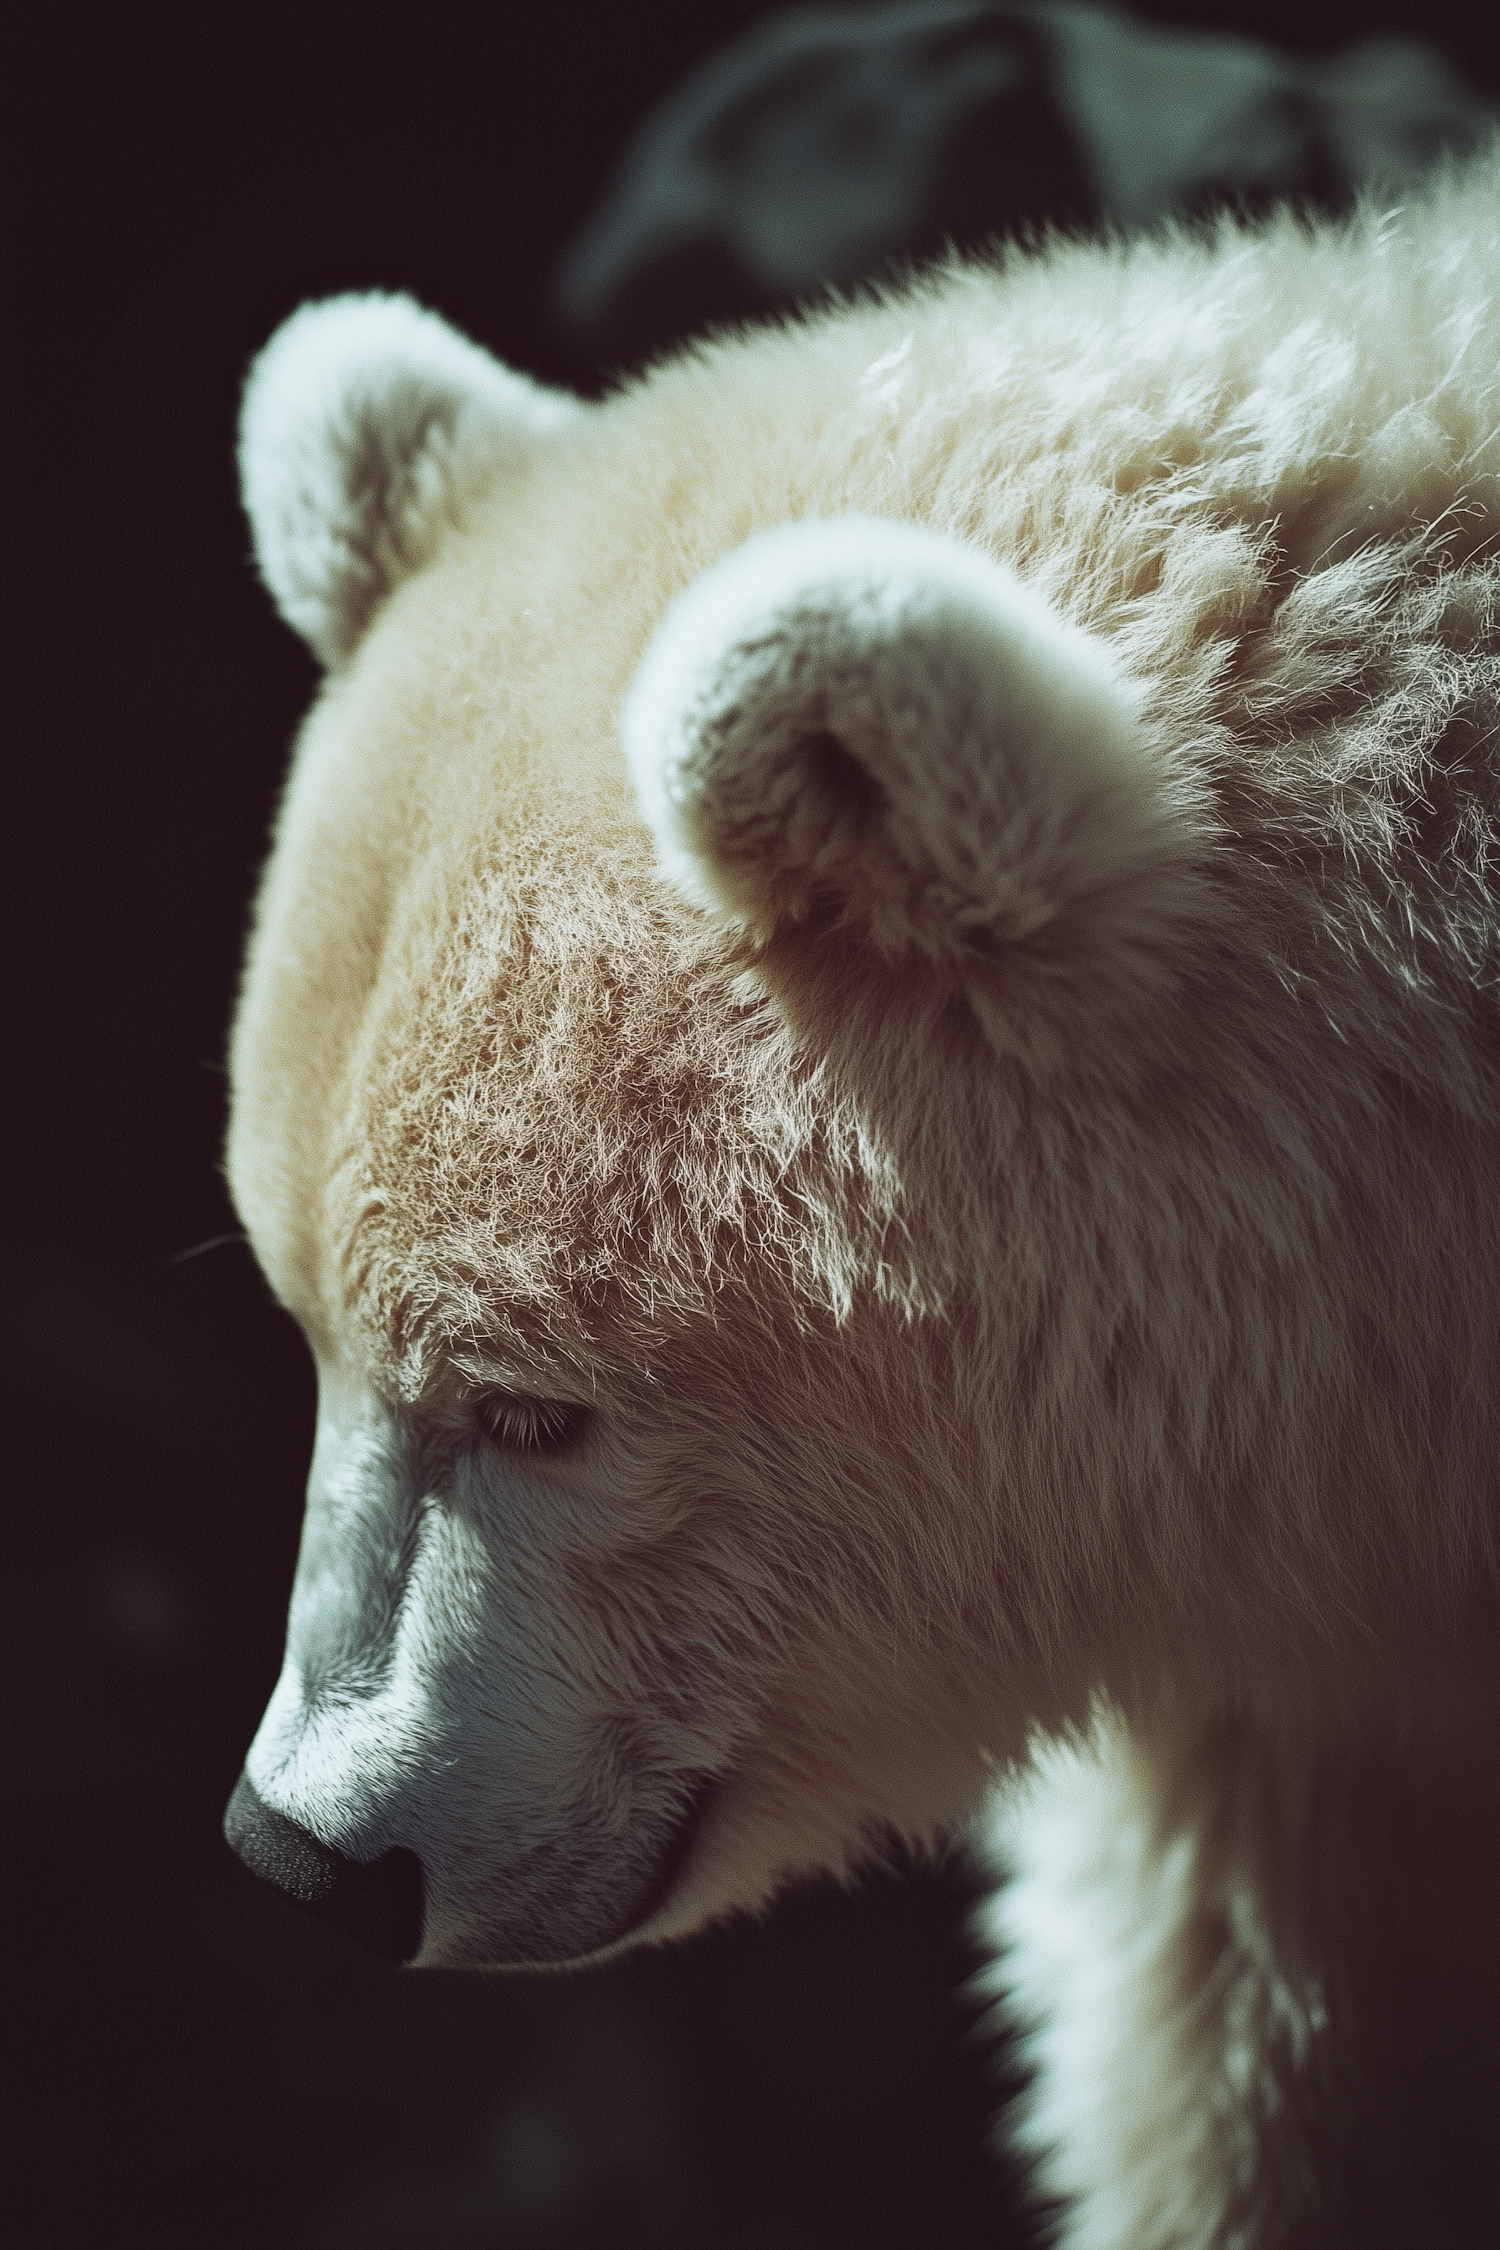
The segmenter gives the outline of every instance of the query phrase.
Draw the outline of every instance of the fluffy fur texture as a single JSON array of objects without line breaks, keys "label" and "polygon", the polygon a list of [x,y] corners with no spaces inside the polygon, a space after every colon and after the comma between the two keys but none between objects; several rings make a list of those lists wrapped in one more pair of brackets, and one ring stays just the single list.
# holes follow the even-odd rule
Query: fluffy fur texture
[{"label": "fluffy fur texture", "polygon": [[1173,925],[1192,914],[1192,860],[1206,830],[1186,790],[1152,760],[1135,718],[1135,698],[1096,638],[1064,622],[1011,572],[944,535],[851,515],[766,530],[699,577],[677,600],[649,648],[624,705],[622,732],[637,796],[656,837],[659,863],[689,899],[724,911],[763,940],[828,904],[893,960],[916,948],[939,967],[987,980],[1004,949],[1067,951],[1077,972],[1097,981],[1113,972],[1136,992],[1151,979],[1141,956],[1171,943]]},{"label": "fluffy fur texture", "polygon": [[[304,731],[262,895],[233,1048],[232,1183],[259,1256],[317,1353],[325,1407],[283,1682],[250,1762],[261,1797],[361,1859],[403,1843],[424,1859],[430,1962],[558,1958],[687,1930],[810,1866],[845,1866],[885,1823],[924,1836],[991,1805],[1019,1874],[993,1919],[1040,2071],[1028,2129],[1075,2246],[1320,2245],[1478,2241],[1500,1962],[1495,1923],[1500,1067],[1496,734],[1500,721],[1500,166],[1491,163],[1334,228],[1277,219],[1020,256],[689,353],[594,409],[515,422],[482,476],[447,462],[412,547],[386,541],[412,487],[410,420],[359,484],[328,392],[287,408],[288,477],[335,525],[304,631],[339,650],[406,561]],[[479,401],[510,379],[465,359]]]},{"label": "fluffy fur texture", "polygon": [[1493,1763],[1493,1676],[1479,1673],[1474,1709],[1343,1728],[1262,1728],[1238,1713],[1165,1715],[1145,1731],[1102,1709],[1082,1737],[1038,1746],[1026,1784],[999,1805],[988,1826],[1003,1881],[980,1919],[996,1960],[984,1981],[1027,2030],[1035,2080],[1018,2129],[1044,2189],[1068,2211],[1067,2250],[1112,2250],[1127,2244],[1479,2245],[1495,2236],[1496,1987],[1489,1925],[1500,1841]]},{"label": "fluffy fur texture", "polygon": [[240,454],[242,487],[263,578],[283,614],[328,666],[346,660],[389,590],[424,562],[473,486],[507,457],[524,453],[529,439],[575,413],[575,402],[505,368],[406,297],[367,294],[305,307],[285,324],[259,359],[244,400]]}]

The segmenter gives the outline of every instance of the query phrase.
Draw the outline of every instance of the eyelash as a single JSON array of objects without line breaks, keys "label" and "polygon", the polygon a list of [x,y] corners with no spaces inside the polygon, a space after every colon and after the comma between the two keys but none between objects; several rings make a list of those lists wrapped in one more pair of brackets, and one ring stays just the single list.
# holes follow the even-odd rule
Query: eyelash
[{"label": "eyelash", "polygon": [[509,1452],[532,1454],[559,1453],[580,1435],[588,1419],[588,1408],[569,1402],[506,1395],[487,1399],[479,1405],[479,1419],[490,1438]]}]

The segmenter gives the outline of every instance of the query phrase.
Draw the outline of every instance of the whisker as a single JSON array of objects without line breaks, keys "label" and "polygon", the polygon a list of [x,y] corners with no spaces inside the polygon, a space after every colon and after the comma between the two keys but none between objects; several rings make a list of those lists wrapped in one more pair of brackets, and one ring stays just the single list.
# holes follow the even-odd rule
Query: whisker
[{"label": "whisker", "polygon": [[242,1231],[234,1231],[215,1236],[171,1256],[167,1262],[174,1266],[195,1258],[218,1247],[233,1243],[248,1243],[250,1237]]}]

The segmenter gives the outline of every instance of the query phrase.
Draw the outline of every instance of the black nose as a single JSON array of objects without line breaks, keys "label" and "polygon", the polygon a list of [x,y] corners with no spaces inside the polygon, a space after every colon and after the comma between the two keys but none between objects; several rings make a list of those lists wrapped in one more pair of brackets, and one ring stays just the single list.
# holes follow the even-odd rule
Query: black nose
[{"label": "black nose", "polygon": [[332,1923],[386,1959],[406,1963],[420,1951],[423,1927],[423,1871],[417,1855],[407,1848],[392,1848],[371,1863],[360,1863],[323,1842],[266,1804],[243,1773],[227,1807],[223,1832],[234,1851],[250,1870],[313,1914]]}]

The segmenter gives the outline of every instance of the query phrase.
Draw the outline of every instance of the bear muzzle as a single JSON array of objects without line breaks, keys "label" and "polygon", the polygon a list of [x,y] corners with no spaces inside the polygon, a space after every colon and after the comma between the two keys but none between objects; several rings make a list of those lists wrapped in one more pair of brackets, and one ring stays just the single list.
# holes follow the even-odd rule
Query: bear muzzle
[{"label": "bear muzzle", "polygon": [[381,1957],[399,1963],[411,1962],[421,1950],[425,1916],[423,1867],[415,1851],[394,1846],[365,1864],[330,1846],[265,1803],[243,1772],[227,1807],[223,1829],[228,1843],[248,1869],[312,1914],[334,1925]]}]

